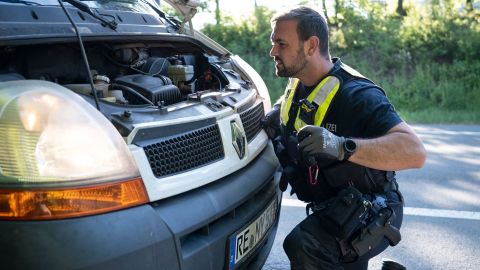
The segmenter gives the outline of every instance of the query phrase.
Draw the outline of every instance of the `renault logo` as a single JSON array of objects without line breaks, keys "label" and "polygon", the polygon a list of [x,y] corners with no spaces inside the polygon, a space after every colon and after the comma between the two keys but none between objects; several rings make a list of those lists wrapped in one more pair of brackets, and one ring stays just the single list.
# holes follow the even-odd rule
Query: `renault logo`
[{"label": "renault logo", "polygon": [[246,140],[245,135],[243,131],[235,121],[231,122],[232,142],[233,146],[235,149],[240,159],[242,159],[245,155]]}]

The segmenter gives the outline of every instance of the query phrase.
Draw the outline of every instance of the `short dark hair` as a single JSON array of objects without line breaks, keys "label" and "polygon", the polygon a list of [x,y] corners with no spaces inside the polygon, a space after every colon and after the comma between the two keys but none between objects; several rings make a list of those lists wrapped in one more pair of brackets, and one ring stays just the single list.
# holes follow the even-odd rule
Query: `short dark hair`
[{"label": "short dark hair", "polygon": [[272,18],[271,23],[274,24],[277,22],[293,20],[298,22],[297,29],[298,37],[302,42],[306,41],[309,37],[314,36],[318,37],[320,41],[320,53],[325,56],[330,57],[329,48],[329,31],[328,26],[326,20],[323,15],[312,9],[307,7],[299,7],[280,14]]}]

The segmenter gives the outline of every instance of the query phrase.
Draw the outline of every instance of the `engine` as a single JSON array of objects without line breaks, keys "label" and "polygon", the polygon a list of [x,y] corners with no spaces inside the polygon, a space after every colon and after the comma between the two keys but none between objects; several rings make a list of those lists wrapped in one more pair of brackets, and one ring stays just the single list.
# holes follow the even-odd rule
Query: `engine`
[{"label": "engine", "polygon": [[[231,67],[214,56],[207,55],[200,50],[184,45],[161,44],[157,45],[133,44],[108,44],[86,43],[86,49],[89,67],[97,97],[104,102],[121,105],[143,105],[166,106],[176,104],[186,100],[193,94],[199,93],[223,91],[226,86],[230,84],[232,79],[241,84],[240,76],[231,70]],[[92,88],[89,82],[87,70],[77,44],[59,44],[57,45],[48,45],[4,47],[0,53],[0,81],[24,79],[37,79],[50,81],[60,84],[81,95],[92,96]],[[232,78],[227,78],[222,69],[228,69]]]}]

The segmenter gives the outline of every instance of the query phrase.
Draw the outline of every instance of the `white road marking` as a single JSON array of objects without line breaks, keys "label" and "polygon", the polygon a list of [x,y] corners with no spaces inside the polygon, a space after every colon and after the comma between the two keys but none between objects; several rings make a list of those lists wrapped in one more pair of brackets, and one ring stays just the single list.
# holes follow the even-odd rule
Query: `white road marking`
[{"label": "white road marking", "polygon": [[[423,208],[409,207],[404,207],[404,215],[417,216],[431,217],[448,218],[457,219],[476,220],[480,220],[480,212],[466,211],[451,210],[441,209]],[[295,199],[288,199],[282,198],[282,205],[285,206],[296,207],[300,207],[304,208],[307,204],[303,202]]]},{"label": "white road marking", "polygon": [[432,217],[448,218],[459,219],[476,220],[480,220],[480,212],[466,211],[451,210],[441,209],[421,208],[409,207],[404,207],[404,215],[406,215]]}]

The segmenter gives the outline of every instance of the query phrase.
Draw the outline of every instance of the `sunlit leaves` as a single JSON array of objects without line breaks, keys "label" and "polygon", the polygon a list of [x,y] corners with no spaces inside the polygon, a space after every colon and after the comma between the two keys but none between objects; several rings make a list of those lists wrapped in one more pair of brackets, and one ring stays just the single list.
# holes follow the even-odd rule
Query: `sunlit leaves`
[{"label": "sunlit leaves", "polygon": [[[418,1],[404,0],[403,7],[408,15],[402,17],[396,12],[398,1],[346,0],[326,1],[329,15],[331,52],[332,56],[340,56],[344,61],[384,87],[397,109],[413,111],[431,108],[450,110],[473,110],[480,111],[480,81],[477,74],[480,74],[480,9],[468,9],[465,1],[443,0],[426,0],[420,5]],[[265,80],[274,100],[283,92],[285,81],[275,77],[273,64],[268,54],[270,47],[270,24],[271,10],[262,7],[249,17],[236,21],[222,16],[222,25],[209,25],[205,27],[204,32],[235,53],[238,54],[255,67]],[[314,1],[305,1],[311,5]],[[317,6],[322,5],[316,0]]]}]

